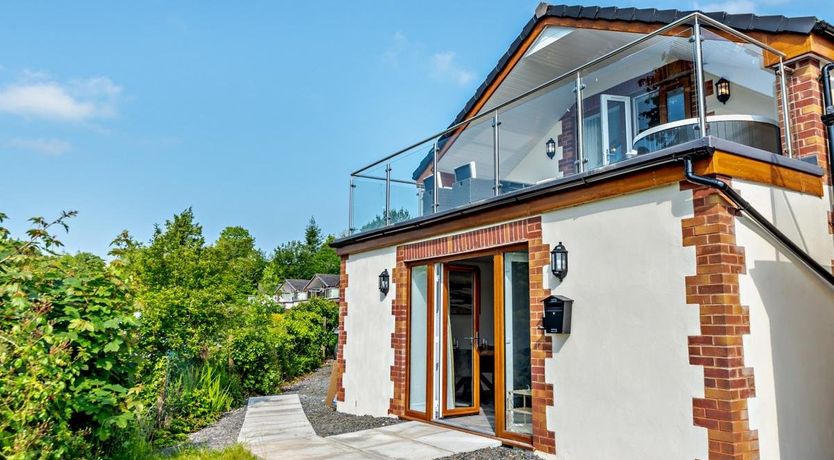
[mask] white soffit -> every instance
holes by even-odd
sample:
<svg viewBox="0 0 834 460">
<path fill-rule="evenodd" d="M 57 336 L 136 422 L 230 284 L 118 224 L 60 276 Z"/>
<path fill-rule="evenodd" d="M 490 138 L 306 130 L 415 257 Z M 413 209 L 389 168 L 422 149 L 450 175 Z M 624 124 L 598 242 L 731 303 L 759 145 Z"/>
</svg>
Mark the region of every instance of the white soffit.
<svg viewBox="0 0 834 460">
<path fill-rule="evenodd" d="M 526 52 L 523 57 L 527 57 L 537 52 L 573 32 L 576 29 L 554 26 L 547 26 L 540 34 L 535 41 Z"/>
</svg>

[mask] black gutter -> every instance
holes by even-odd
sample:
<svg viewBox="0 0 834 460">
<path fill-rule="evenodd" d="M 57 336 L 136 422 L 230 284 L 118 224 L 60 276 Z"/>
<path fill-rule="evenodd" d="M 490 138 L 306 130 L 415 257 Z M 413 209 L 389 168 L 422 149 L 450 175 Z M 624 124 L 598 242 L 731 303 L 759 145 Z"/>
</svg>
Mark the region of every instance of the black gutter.
<svg viewBox="0 0 834 460">
<path fill-rule="evenodd" d="M 760 226 L 776 239 L 795 256 L 818 275 L 832 287 L 834 287 L 834 273 L 824 267 L 798 246 L 763 216 L 748 202 L 725 182 L 714 178 L 697 175 L 693 172 L 693 163 L 691 157 L 684 157 L 684 175 L 689 182 L 717 189 L 742 210 Z"/>
<path fill-rule="evenodd" d="M 822 119 L 827 128 L 828 152 L 829 179 L 834 185 L 834 101 L 832 101 L 832 88 L 831 86 L 832 70 L 834 70 L 834 63 L 829 63 L 824 66 L 822 70 L 822 77 L 824 109 L 824 113 Z"/>
</svg>

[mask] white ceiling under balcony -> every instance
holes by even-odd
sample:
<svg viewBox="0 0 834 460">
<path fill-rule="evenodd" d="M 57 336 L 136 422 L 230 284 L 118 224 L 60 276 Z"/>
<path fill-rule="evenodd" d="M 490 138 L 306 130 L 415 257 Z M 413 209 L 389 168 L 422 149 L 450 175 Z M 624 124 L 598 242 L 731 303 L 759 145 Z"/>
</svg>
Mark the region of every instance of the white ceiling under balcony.
<svg viewBox="0 0 834 460">
<path fill-rule="evenodd" d="M 556 77 L 564 74 L 592 60 L 605 55 L 618 48 L 639 38 L 642 34 L 583 29 L 574 29 L 551 26 L 544 30 L 494 93 L 481 111 L 487 111 Z"/>
<path fill-rule="evenodd" d="M 544 30 L 487 102 L 481 112 L 486 112 L 556 77 L 564 75 L 589 62 L 640 38 L 643 34 L 597 30 L 573 29 L 551 26 Z M 549 137 L 555 137 L 552 129 L 566 112 L 575 108 L 574 81 L 573 76 L 526 97 L 500 110 L 501 126 L 500 131 L 501 171 L 510 171 L 530 152 Z M 692 47 L 687 34 L 679 36 L 660 36 L 652 38 L 583 72 L 584 96 L 588 97 L 605 91 L 623 82 L 636 78 L 664 65 L 679 60 L 692 61 Z M 752 47 L 718 39 L 706 41 L 704 48 L 705 72 L 741 83 L 750 90 L 772 97 L 774 88 L 772 73 L 753 71 L 761 68 L 761 53 Z M 448 170 L 471 161 L 478 163 L 480 177 L 492 177 L 493 136 L 490 121 L 485 119 L 466 129 L 443 156 L 441 169 Z"/>
</svg>

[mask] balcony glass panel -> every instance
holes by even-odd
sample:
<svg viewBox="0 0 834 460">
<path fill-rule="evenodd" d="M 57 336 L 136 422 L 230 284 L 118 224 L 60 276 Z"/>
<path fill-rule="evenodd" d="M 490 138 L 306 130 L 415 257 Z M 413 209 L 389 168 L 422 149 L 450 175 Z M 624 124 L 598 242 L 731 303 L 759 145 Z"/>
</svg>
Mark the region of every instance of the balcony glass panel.
<svg viewBox="0 0 834 460">
<path fill-rule="evenodd" d="M 351 233 L 366 231 L 438 212 L 461 207 L 555 179 L 597 169 L 709 135 L 776 153 L 787 152 L 786 130 L 782 107 L 782 77 L 777 71 L 780 58 L 747 40 L 718 28 L 700 25 L 702 68 L 697 68 L 697 47 L 692 38 L 696 29 L 693 22 L 647 36 L 639 33 L 548 27 L 487 102 L 479 118 L 352 174 L 351 197 Z M 699 112 L 706 115 L 706 133 L 699 130 Z M 525 93 L 547 81 L 547 87 Z M 698 76 L 703 76 L 703 88 L 698 88 Z M 700 106 L 698 90 L 706 101 Z M 582 90 L 577 94 L 577 78 Z M 597 62 L 597 56 L 608 56 Z"/>
<path fill-rule="evenodd" d="M 568 78 L 536 92 L 499 111 L 499 161 L 500 193 L 508 193 L 550 180 L 571 175 L 577 172 L 577 157 L 575 136 L 576 108 L 575 78 Z M 552 150 L 548 151 L 548 142 L 551 142 Z"/>
<path fill-rule="evenodd" d="M 351 233 L 371 230 L 385 226 L 386 190 L 385 172 L 386 165 L 382 164 L 366 169 L 358 176 L 352 177 L 352 192 L 351 196 L 352 208 L 352 225 Z"/>
<path fill-rule="evenodd" d="M 618 54 L 612 56 L 581 72 L 583 107 L 583 157 L 586 170 L 592 170 L 663 148 L 659 145 L 635 144 L 635 140 L 642 134 L 660 126 L 697 116 L 693 55 L 693 46 L 689 39 L 693 30 L 688 27 L 682 27 L 666 35 L 655 36 Z"/>
<path fill-rule="evenodd" d="M 703 66 L 708 134 L 774 153 L 783 152 L 779 129 L 780 123 L 779 107 L 780 85 L 776 71 L 778 67 L 778 57 L 752 44 L 714 28 L 702 25 Z"/>
<path fill-rule="evenodd" d="M 416 146 L 392 158 L 389 163 L 391 184 L 390 189 L 390 223 L 393 224 L 424 215 L 431 213 L 431 205 L 432 195 L 424 192 L 424 180 L 426 176 L 431 174 L 434 140 L 430 140 Z"/>
<path fill-rule="evenodd" d="M 494 196 L 494 135 L 491 116 L 470 123 L 442 137 L 438 143 L 438 174 L 439 178 L 438 211 L 443 211 L 486 199 Z"/>
</svg>

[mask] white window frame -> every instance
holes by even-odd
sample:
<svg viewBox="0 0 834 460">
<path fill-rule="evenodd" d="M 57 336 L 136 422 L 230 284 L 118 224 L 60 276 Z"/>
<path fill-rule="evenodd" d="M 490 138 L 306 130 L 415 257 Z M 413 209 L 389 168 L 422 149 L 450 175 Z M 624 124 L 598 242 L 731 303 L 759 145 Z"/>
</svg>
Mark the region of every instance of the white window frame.
<svg viewBox="0 0 834 460">
<path fill-rule="evenodd" d="M 600 101 L 600 107 L 603 149 L 603 164 L 606 165 L 610 164 L 609 144 L 608 121 L 608 114 L 607 107 L 609 101 L 620 102 L 624 104 L 624 110 L 626 141 L 627 150 L 624 154 L 624 156 L 633 149 L 632 110 L 628 109 L 632 107 L 632 98 L 628 96 L 621 96 L 617 95 L 603 94 Z"/>
</svg>

